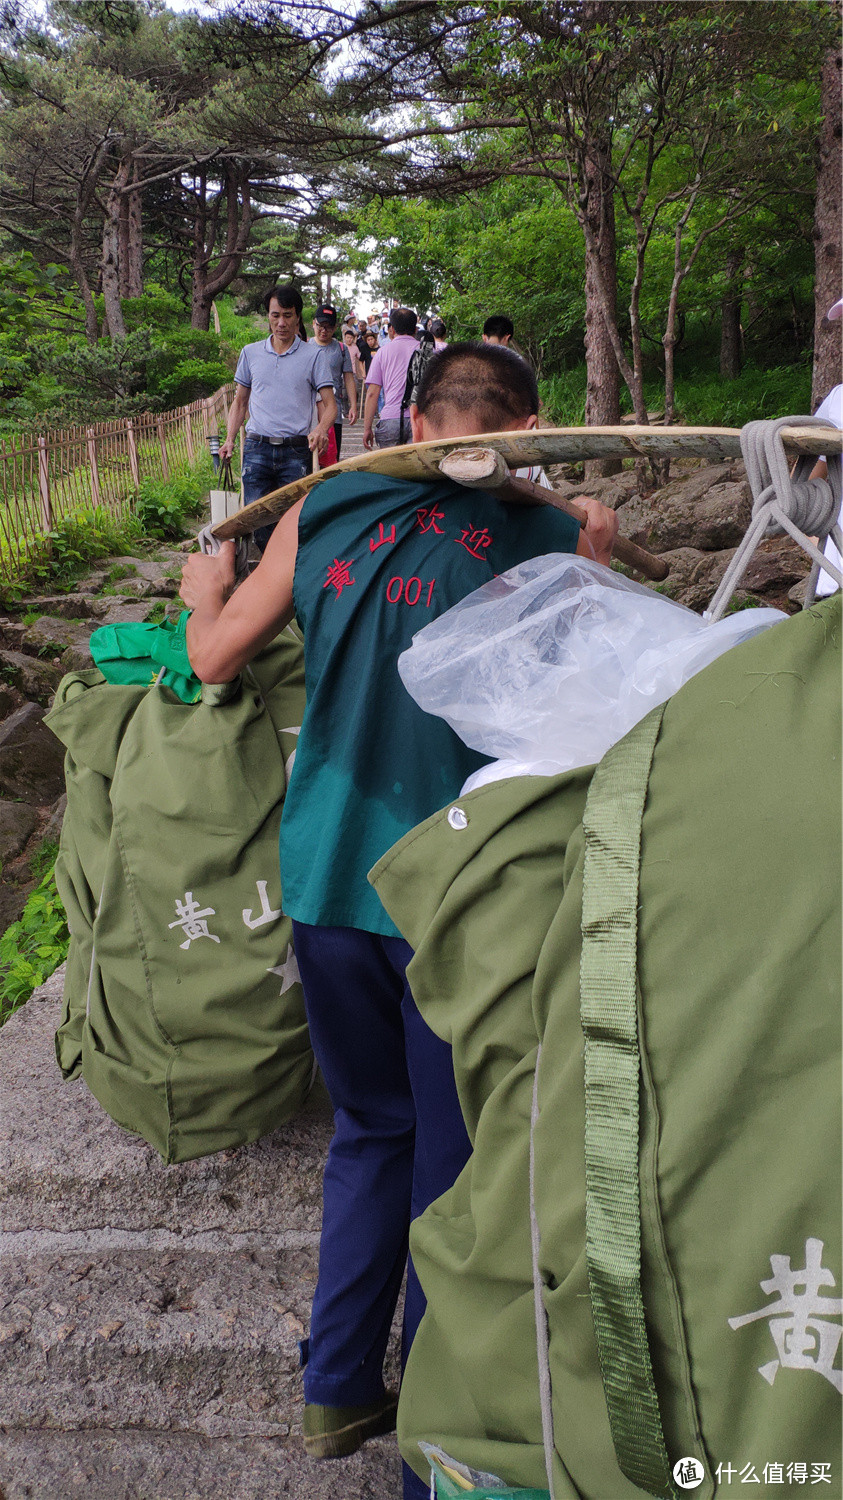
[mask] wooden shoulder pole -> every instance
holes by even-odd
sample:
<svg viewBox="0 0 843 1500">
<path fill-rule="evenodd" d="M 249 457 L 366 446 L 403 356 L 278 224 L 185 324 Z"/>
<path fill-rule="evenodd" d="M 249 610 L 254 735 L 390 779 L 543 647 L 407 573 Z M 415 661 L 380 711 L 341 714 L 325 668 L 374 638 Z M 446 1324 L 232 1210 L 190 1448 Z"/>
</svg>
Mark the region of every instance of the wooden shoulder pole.
<svg viewBox="0 0 843 1500">
<path fill-rule="evenodd" d="M 437 467 L 445 477 L 468 488 L 492 491 L 506 502 L 530 506 L 548 505 L 563 511 L 577 520 L 583 529 L 589 519 L 584 509 L 555 492 L 512 474 L 501 454 L 489 449 L 478 448 L 454 452 L 441 459 Z M 623 536 L 617 535 L 613 550 L 614 556 L 652 581 L 661 581 L 668 576 L 669 568 L 663 559 L 655 556 Z"/>
</svg>

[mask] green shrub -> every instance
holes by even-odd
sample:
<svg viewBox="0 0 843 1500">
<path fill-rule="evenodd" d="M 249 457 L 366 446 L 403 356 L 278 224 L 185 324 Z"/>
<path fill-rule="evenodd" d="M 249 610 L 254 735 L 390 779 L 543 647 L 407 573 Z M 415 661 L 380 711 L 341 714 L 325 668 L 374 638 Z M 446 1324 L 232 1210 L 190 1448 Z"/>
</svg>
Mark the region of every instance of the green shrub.
<svg viewBox="0 0 843 1500">
<path fill-rule="evenodd" d="M 159 380 L 157 392 L 168 408 L 184 406 L 213 394 L 231 380 L 231 371 L 219 360 L 190 357 L 179 361 L 169 372 Z"/>
<path fill-rule="evenodd" d="M 215 301 L 220 322 L 220 337 L 228 347 L 237 353 L 248 343 L 258 340 L 267 333 L 267 318 L 263 310 L 244 312 L 238 311 L 234 299 L 229 297 L 222 297 Z"/>
<path fill-rule="evenodd" d="M 29 860 L 30 873 L 33 880 L 40 881 L 53 870 L 59 850 L 59 841 L 54 839 L 45 839 Z"/>
<path fill-rule="evenodd" d="M 26 1002 L 34 990 L 46 980 L 65 959 L 69 944 L 69 935 L 64 910 L 57 891 L 52 864 L 27 901 L 20 919 L 9 927 L 0 939 L 0 1026 L 12 1013 Z"/>
<path fill-rule="evenodd" d="M 703 373 L 695 377 L 683 376 L 677 383 L 677 409 L 685 425 L 740 427 L 751 420 L 770 419 L 789 415 L 809 414 L 811 410 L 811 369 L 809 364 L 792 364 L 766 369 L 747 365 L 738 378 L 729 381 L 714 373 Z"/>
<path fill-rule="evenodd" d="M 195 517 L 200 500 L 210 487 L 211 473 L 210 457 L 206 456 L 196 469 L 165 481 L 145 479 L 141 481 L 135 515 L 145 535 L 158 539 L 177 539 L 183 536 L 187 517 Z"/>
<path fill-rule="evenodd" d="M 92 562 L 109 556 L 130 551 L 138 542 L 142 529 L 137 516 L 115 517 L 105 507 L 92 507 L 79 510 L 58 522 L 51 531 L 38 538 L 29 551 L 14 581 L 4 585 L 0 593 L 0 604 L 22 597 L 35 586 L 47 585 L 59 592 L 70 587 Z"/>
</svg>

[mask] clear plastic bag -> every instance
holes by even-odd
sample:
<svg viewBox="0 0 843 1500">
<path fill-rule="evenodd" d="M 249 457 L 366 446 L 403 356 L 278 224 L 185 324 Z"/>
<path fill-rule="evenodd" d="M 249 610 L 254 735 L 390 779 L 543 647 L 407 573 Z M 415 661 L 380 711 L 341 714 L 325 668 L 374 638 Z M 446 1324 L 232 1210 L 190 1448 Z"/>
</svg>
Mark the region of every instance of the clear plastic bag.
<svg viewBox="0 0 843 1500">
<path fill-rule="evenodd" d="M 654 706 L 666 700 L 688 679 L 733 646 L 788 617 L 776 609 L 748 609 L 712 624 L 662 595 L 574 554 L 551 554 L 526 561 L 489 582 L 417 633 L 397 664 L 403 683 L 420 707 L 445 719 L 468 745 L 504 764 L 484 768 L 466 784 L 466 789 L 508 774 L 555 774 L 595 762 Z"/>
</svg>

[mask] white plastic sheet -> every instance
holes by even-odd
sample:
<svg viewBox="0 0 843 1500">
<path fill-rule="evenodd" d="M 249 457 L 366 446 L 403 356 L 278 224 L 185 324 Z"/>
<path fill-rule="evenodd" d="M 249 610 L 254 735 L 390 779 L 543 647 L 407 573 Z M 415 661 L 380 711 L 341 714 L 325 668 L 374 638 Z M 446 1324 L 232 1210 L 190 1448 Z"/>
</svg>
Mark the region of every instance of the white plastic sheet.
<svg viewBox="0 0 843 1500">
<path fill-rule="evenodd" d="M 668 598 L 579 556 L 554 554 L 526 561 L 483 586 L 416 634 L 412 646 L 399 657 L 398 669 L 407 691 L 424 710 L 444 718 L 468 745 L 498 761 L 471 777 L 464 790 L 504 776 L 519 774 L 551 774 L 594 763 L 654 706 L 666 700 L 688 679 L 733 646 L 788 617 L 776 609 L 748 609 L 711 624 Z"/>
</svg>

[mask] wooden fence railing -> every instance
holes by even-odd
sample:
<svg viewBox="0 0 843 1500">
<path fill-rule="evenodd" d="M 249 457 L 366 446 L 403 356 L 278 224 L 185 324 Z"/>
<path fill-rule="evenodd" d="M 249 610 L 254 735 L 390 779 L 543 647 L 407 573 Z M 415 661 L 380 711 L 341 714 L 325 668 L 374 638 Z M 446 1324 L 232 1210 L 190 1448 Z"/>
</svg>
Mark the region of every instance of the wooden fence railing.
<svg viewBox="0 0 843 1500">
<path fill-rule="evenodd" d="M 188 406 L 161 413 L 148 413 L 87 426 L 77 426 L 0 441 L 0 582 L 12 580 L 24 570 L 27 557 L 35 545 L 62 520 L 81 510 L 100 507 L 118 516 L 129 514 L 137 498 L 140 482 L 147 477 L 168 479 L 172 471 L 196 461 L 208 437 L 216 435 L 227 417 L 234 390 L 233 383 Z"/>
</svg>

